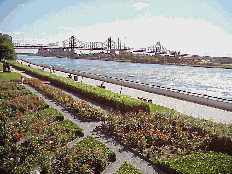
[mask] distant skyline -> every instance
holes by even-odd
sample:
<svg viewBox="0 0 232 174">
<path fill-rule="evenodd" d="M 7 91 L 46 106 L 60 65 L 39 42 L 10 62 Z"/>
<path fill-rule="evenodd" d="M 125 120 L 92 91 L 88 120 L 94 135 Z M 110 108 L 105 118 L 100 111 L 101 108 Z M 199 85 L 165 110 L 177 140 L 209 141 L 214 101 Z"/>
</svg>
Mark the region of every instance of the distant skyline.
<svg viewBox="0 0 232 174">
<path fill-rule="evenodd" d="M 47 1 L 43 0 L 4 0 L 0 2 L 0 32 L 11 35 L 13 39 L 13 42 L 37 44 L 45 44 L 58 42 L 62 47 L 62 41 L 68 39 L 73 35 L 79 40 L 85 42 L 105 42 L 109 36 L 116 42 L 120 37 L 122 44 L 136 49 L 149 47 L 156 44 L 159 40 L 163 46 L 170 50 L 179 51 L 183 54 L 197 54 L 203 56 L 223 56 L 232 57 L 232 1 L 228 0 L 207 0 L 203 1 L 197 0 L 159 0 L 141 1 L 129 0 L 125 1 L 113 0 L 85 0 L 68 1 L 60 0 L 51 0 Z"/>
</svg>

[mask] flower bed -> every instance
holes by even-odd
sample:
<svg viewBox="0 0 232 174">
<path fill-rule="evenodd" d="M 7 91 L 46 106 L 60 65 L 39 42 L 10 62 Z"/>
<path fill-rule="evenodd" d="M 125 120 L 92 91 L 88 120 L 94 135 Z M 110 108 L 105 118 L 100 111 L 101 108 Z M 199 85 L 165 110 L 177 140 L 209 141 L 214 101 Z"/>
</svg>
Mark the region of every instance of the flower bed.
<svg viewBox="0 0 232 174">
<path fill-rule="evenodd" d="M 143 172 L 141 172 L 135 167 L 130 164 L 126 161 L 124 161 L 120 168 L 117 170 L 115 174 L 143 174 Z"/>
<path fill-rule="evenodd" d="M 19 96 L 9 100 L 6 100 L 0 101 L 1 108 L 0 110 L 4 110 L 6 111 L 5 114 L 7 117 L 16 117 L 20 115 L 21 115 L 29 110 L 39 111 L 45 109 L 49 107 L 49 105 L 40 98 L 33 94 L 29 94 L 27 95 Z"/>
<path fill-rule="evenodd" d="M 92 99 L 109 106 L 116 108 L 121 108 L 119 109 L 125 112 L 133 111 L 138 112 L 139 112 L 139 108 L 146 112 L 150 112 L 150 105 L 146 102 L 142 101 L 138 99 L 135 99 L 127 95 L 123 95 L 119 94 L 97 87 L 90 85 L 89 85 L 82 83 L 76 82 L 68 78 L 57 76 L 48 72 L 20 64 L 14 61 L 8 61 L 12 66 L 16 68 L 24 71 L 39 78 L 41 78 L 45 80 L 48 80 L 52 83 L 59 86 L 80 94 L 88 98 Z"/>
<path fill-rule="evenodd" d="M 8 82 L 0 81 L 1 82 L 0 89 L 1 90 L 18 90 L 25 89 L 25 87 L 21 85 L 20 85 L 16 82 Z"/>
<path fill-rule="evenodd" d="M 29 93 L 25 93 L 24 87 L 11 82 L 1 83 L 0 94 L 4 91 L 12 90 L 10 91 L 15 93 L 5 93 L 4 96 L 0 101 L 0 161 L 1 159 L 0 168 L 0 173 L 26 173 L 39 164 L 45 159 L 50 159 L 55 152 L 65 146 L 71 141 L 83 135 L 83 130 L 69 120 L 64 120 L 62 114 L 53 108 L 48 108 L 48 105 L 44 101 L 33 94 Z M 63 120 L 59 122 L 56 120 Z M 17 96 L 14 98 L 11 96 Z M 9 94 L 10 97 L 6 96 Z"/>
<path fill-rule="evenodd" d="M 103 127 L 109 133 L 113 134 L 123 142 L 149 159 L 154 162 L 159 159 L 172 158 L 198 152 L 202 152 L 209 150 L 225 152 L 231 154 L 232 147 L 231 134 L 232 136 L 231 128 L 219 123 L 215 123 L 210 121 L 202 120 L 187 116 L 183 116 L 176 112 L 169 113 L 167 112 L 157 112 L 152 115 L 147 114 L 141 111 L 137 114 L 132 112 L 127 113 L 125 116 L 119 115 L 115 115 L 110 112 Z"/>
<path fill-rule="evenodd" d="M 94 173 L 98 173 L 102 172 L 106 168 L 110 161 L 115 161 L 116 156 L 114 152 L 113 152 L 103 144 L 94 138 L 95 137 L 88 136 L 70 148 L 65 148 L 65 150 L 63 151 L 57 151 L 50 161 L 44 161 L 42 166 L 43 172 L 54 173 L 90 173 L 90 174 Z"/>
<path fill-rule="evenodd" d="M 226 154 L 214 152 L 210 151 L 211 152 L 201 153 L 197 153 L 179 157 L 175 158 L 172 158 L 164 160 L 157 160 L 156 165 L 168 172 L 171 173 L 178 174 L 182 173 L 191 174 L 195 174 L 197 173 L 202 174 L 206 174 L 211 173 L 209 174 L 228 173 L 232 173 L 232 156 L 230 156 Z"/>
<path fill-rule="evenodd" d="M 61 90 L 60 89 L 56 89 L 50 86 L 43 83 L 37 79 L 33 78 L 31 79 L 27 79 L 28 83 L 40 90 L 48 96 L 55 100 L 60 104 L 67 108 L 86 119 L 91 119 L 102 118 L 103 116 L 101 110 L 97 109 L 94 108 L 85 102 L 84 101 L 80 102 L 79 102 L 72 97 L 72 96 L 67 94 Z"/>
<path fill-rule="evenodd" d="M 25 90 L 3 90 L 5 91 L 1 90 L 0 93 L 0 99 L 10 98 L 14 98 L 20 96 L 31 94 L 31 91 L 27 89 L 23 89 Z"/>
</svg>

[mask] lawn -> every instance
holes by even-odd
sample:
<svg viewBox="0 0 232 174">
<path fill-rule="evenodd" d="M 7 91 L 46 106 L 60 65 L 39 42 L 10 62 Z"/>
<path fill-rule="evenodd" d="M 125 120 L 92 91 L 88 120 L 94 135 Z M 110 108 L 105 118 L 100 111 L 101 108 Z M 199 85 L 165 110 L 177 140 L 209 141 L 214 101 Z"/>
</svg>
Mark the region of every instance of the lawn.
<svg viewBox="0 0 232 174">
<path fill-rule="evenodd" d="M 152 114 L 156 112 L 157 111 L 174 111 L 174 109 L 172 109 L 162 106 L 151 103 L 147 103 L 150 105 L 150 113 Z"/>
<path fill-rule="evenodd" d="M 17 81 L 21 80 L 21 75 L 17 73 L 13 72 L 0 72 L 0 81 L 9 81 L 10 80 Z M 1 67 L 1 63 L 0 65 Z"/>
<path fill-rule="evenodd" d="M 126 161 L 124 161 L 120 168 L 117 170 L 115 174 L 143 174 L 143 172 L 141 172 L 135 167 L 130 164 Z"/>
</svg>

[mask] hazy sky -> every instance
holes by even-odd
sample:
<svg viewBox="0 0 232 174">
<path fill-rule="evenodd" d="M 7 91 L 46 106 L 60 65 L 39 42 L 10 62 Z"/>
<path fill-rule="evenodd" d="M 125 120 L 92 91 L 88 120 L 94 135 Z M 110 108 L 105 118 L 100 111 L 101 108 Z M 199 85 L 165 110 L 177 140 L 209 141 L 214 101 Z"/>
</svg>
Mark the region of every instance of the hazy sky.
<svg viewBox="0 0 232 174">
<path fill-rule="evenodd" d="M 79 40 L 84 42 L 91 41 L 105 42 L 110 35 L 115 42 L 120 38 L 122 44 L 134 48 L 143 48 L 155 45 L 158 40 L 162 45 L 170 50 L 177 51 L 181 51 L 181 53 L 205 55 L 218 56 L 228 56 L 232 57 L 232 0 L 207 0 L 203 1 L 197 0 L 153 0 L 141 1 L 129 0 L 125 1 L 113 0 L 109 1 L 105 0 L 76 0 L 78 1 L 58 0 L 0 0 L 0 32 L 10 34 L 13 38 L 13 42 L 30 43 L 39 43 L 46 44 L 50 42 L 59 42 L 62 46 L 62 41 L 69 38 L 73 35 Z"/>
</svg>

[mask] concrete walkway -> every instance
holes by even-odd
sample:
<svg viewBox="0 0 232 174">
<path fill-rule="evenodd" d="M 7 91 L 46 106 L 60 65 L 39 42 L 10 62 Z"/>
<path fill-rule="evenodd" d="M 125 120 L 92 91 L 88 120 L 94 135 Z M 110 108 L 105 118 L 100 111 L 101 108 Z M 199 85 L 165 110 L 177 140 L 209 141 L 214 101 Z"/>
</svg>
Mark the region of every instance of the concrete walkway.
<svg viewBox="0 0 232 174">
<path fill-rule="evenodd" d="M 186 101 L 174 98 L 156 94 L 143 91 L 135 89 L 109 83 L 104 83 L 108 90 L 118 93 L 120 93 L 125 94 L 135 98 L 140 97 L 145 97 L 151 99 L 152 99 L 152 103 L 174 109 L 181 113 L 196 117 L 202 118 L 213 121 L 220 122 L 227 124 L 232 124 L 232 112 L 227 111 L 220 109 L 215 108 Z M 97 85 L 101 85 L 102 81 L 92 79 L 79 76 L 78 77 L 78 82 L 80 82 L 96 86 Z M 56 71 L 52 74 L 55 74 L 59 76 L 68 77 L 69 73 L 67 73 L 59 71 Z M 24 64 L 25 65 L 30 65 L 24 61 L 19 60 L 19 62 Z M 42 69 L 40 68 L 42 67 L 30 64 L 31 67 L 38 68 Z M 46 68 L 44 70 L 50 73 L 50 69 Z M 72 75 L 72 79 L 74 78 Z"/>
</svg>

